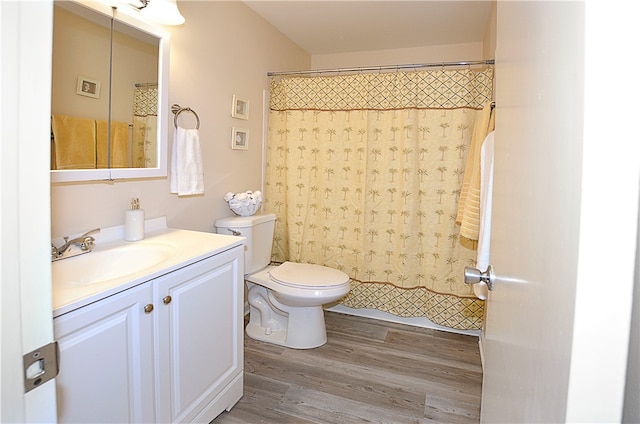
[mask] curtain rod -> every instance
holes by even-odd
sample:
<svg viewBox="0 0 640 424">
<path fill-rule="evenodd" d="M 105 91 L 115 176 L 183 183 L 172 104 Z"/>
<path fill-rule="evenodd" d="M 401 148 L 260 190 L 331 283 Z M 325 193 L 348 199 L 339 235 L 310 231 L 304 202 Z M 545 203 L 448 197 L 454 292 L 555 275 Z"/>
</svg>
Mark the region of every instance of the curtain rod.
<svg viewBox="0 0 640 424">
<path fill-rule="evenodd" d="M 416 69 L 430 67 L 470 66 L 473 65 L 493 65 L 496 60 L 490 59 L 488 60 L 453 62 L 447 62 L 423 64 L 413 64 L 391 65 L 382 66 L 362 67 L 346 68 L 328 69 L 301 71 L 277 72 L 268 72 L 266 76 L 298 75 L 303 75 L 325 73 L 343 73 L 369 71 L 394 70 L 409 69 Z"/>
<path fill-rule="evenodd" d="M 157 82 L 153 82 L 151 83 L 135 83 L 135 87 L 141 88 L 142 87 L 148 87 L 157 86 L 158 84 Z"/>
</svg>

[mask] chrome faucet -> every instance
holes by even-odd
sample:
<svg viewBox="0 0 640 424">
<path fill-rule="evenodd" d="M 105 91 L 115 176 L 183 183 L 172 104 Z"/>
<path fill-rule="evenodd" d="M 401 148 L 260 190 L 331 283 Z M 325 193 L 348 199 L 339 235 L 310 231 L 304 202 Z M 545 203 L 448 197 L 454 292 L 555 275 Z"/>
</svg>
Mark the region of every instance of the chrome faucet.
<svg viewBox="0 0 640 424">
<path fill-rule="evenodd" d="M 101 229 L 97 228 L 87 232 L 82 235 L 69 241 L 69 237 L 64 237 L 65 243 L 59 247 L 56 247 L 52 242 L 51 247 L 51 257 L 53 261 L 70 257 L 89 252 L 92 250 L 95 244 L 95 238 L 90 235 L 100 231 Z M 73 254 L 66 254 L 74 244 L 80 248 L 80 252 Z"/>
</svg>

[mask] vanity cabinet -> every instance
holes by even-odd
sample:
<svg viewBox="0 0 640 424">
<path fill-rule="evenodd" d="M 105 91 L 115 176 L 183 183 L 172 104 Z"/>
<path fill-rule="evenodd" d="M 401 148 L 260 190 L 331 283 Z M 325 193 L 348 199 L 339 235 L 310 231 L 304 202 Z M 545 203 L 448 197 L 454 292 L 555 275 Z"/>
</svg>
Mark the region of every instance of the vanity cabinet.
<svg viewBox="0 0 640 424">
<path fill-rule="evenodd" d="M 225 409 L 229 409 L 242 397 L 243 346 L 243 246 L 236 246 L 229 249 L 55 318 L 54 330 L 60 351 L 60 372 L 57 378 L 58 422 L 163 422 L 209 422 Z"/>
<path fill-rule="evenodd" d="M 141 285 L 54 319 L 54 334 L 58 342 L 60 371 L 56 379 L 58 422 L 90 423 L 98 421 L 117 423 L 154 421 L 154 383 L 153 350 L 153 316 L 144 313 L 144 307 L 153 301 L 148 285 Z"/>
<path fill-rule="evenodd" d="M 162 423 L 173 422 L 209 422 L 225 409 L 230 409 L 242 395 L 244 304 L 243 245 L 224 252 L 210 259 L 176 271 L 177 277 L 161 278 L 153 283 L 155 303 L 158 307 L 155 334 L 156 347 L 157 421 Z"/>
</svg>

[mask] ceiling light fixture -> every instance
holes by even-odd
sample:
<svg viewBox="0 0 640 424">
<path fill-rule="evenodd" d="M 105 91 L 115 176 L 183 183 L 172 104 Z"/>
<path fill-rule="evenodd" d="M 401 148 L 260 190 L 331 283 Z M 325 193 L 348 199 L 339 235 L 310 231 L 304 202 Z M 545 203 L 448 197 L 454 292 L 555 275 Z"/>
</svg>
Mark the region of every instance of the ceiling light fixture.
<svg viewBox="0 0 640 424">
<path fill-rule="evenodd" d="M 151 21 L 164 25 L 180 25 L 184 23 L 185 19 L 181 14 L 177 6 L 176 0 L 138 0 L 142 5 L 138 9 L 143 17 Z"/>
</svg>

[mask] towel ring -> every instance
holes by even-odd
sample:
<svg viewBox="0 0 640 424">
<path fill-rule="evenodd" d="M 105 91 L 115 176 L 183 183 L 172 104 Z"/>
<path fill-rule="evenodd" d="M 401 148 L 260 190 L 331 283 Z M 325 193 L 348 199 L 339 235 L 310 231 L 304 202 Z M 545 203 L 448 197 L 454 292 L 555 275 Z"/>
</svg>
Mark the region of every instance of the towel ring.
<svg viewBox="0 0 640 424">
<path fill-rule="evenodd" d="M 176 104 L 175 104 L 171 106 L 171 110 L 174 114 L 174 125 L 177 130 L 178 126 L 178 118 L 179 114 L 185 111 L 193 113 L 196 119 L 196 129 L 199 129 L 200 125 L 200 120 L 198 115 L 194 110 L 189 107 L 183 108 L 180 106 Z"/>
</svg>

